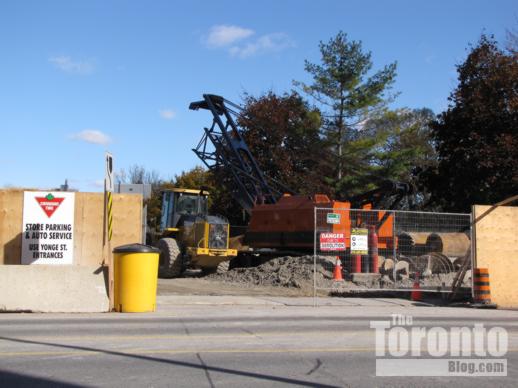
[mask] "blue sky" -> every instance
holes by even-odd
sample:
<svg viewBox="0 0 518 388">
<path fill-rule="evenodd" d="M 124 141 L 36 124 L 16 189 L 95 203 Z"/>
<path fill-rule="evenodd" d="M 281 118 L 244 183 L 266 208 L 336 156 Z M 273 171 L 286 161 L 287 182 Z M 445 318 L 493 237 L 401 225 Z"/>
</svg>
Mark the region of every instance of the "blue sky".
<svg viewBox="0 0 518 388">
<path fill-rule="evenodd" d="M 304 59 L 319 62 L 318 42 L 328 40 L 342 29 L 351 39 L 363 41 L 364 50 L 371 51 L 375 70 L 394 61 L 398 62 L 398 74 L 394 89 L 401 93 L 392 107 L 430 108 L 438 113 L 447 106 L 447 97 L 456 84 L 455 65 L 463 61 L 469 43 L 476 43 L 482 31 L 493 35 L 502 43 L 507 29 L 516 28 L 518 23 L 518 2 L 502 0 L 484 1 L 344 1 L 267 0 L 263 1 L 39 1 L 0 1 L 0 46 L 2 50 L 0 69 L 0 128 L 3 146 L 0 155 L 0 187 L 53 188 L 68 180 L 72 186 L 83 191 L 100 191 L 104 173 L 104 152 L 108 150 L 114 155 L 115 171 L 136 164 L 158 172 L 164 180 L 200 164 L 192 151 L 210 120 L 209 113 L 188 111 L 189 102 L 200 99 L 203 93 L 219 94 L 238 103 L 244 91 L 255 96 L 270 90 L 280 93 L 292 89 L 292 80 L 311 81 L 304 71 Z"/>
</svg>

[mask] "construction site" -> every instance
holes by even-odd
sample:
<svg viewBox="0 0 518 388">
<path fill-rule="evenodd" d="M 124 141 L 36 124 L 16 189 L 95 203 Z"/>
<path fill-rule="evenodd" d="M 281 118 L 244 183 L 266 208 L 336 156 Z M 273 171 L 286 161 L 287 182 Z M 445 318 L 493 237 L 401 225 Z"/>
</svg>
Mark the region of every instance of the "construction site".
<svg viewBox="0 0 518 388">
<path fill-rule="evenodd" d="M 2 50 L 0 106 L 0 333 L 0 388 L 157 387 L 192 388 L 341 387 L 518 387 L 518 4 L 517 0 L 395 1 L 234 1 L 9 0 L 0 2 L 0 38 Z"/>
<path fill-rule="evenodd" d="M 160 230 L 149 243 L 159 249 L 158 293 L 173 294 L 245 295 L 320 296 L 340 297 L 360 295 L 400 297 L 419 301 L 426 298 L 445 303 L 460 303 L 489 306 L 515 307 L 517 303 L 508 268 L 514 268 L 516 244 L 515 228 L 516 208 L 504 206 L 517 198 L 512 198 L 495 206 L 474 206 L 471 214 L 441 213 L 392 210 L 411 190 L 406 183 L 387 181 L 377 188 L 344 201 L 332 200 L 325 194 L 298 195 L 281 183 L 270 179 L 264 174 L 248 147 L 235 120 L 241 107 L 219 96 L 204 94 L 202 100 L 191 103 L 189 109 L 211 113 L 212 120 L 194 151 L 209 170 L 224 169 L 233 178 L 225 183 L 233 198 L 249 216 L 248 226 L 237 233 L 225 218 L 207 213 L 209 193 L 205 188 L 190 187 L 165 190 L 162 194 Z M 45 192 L 8 190 L 1 192 L 2 264 L 50 264 L 40 282 L 52 273 L 52 264 L 69 264 L 74 272 L 78 267 L 95 268 L 81 283 L 96 294 L 97 309 L 108 310 L 113 306 L 113 274 L 111 250 L 120 245 L 146 242 L 145 215 L 143 194 L 116 194 L 109 186 L 105 194 Z M 44 211 L 49 219 L 67 197 L 76 199 L 69 211 L 70 221 L 47 224 L 31 221 L 28 213 Z M 6 310 L 46 310 L 28 296 L 17 305 L 7 294 L 0 304 Z M 489 269 L 492 287 L 480 289 L 477 268 Z M 18 269 L 29 272 L 38 279 L 38 265 Z M 23 293 L 13 285 L 12 291 L 18 301 Z M 26 209 L 32 195 L 36 210 Z M 107 170 L 112 166 L 111 155 L 107 155 Z M 62 276 L 66 276 L 67 267 L 61 267 Z M 18 267 L 1 266 L 15 272 Z M 60 244 L 73 239 L 73 244 Z"/>
</svg>

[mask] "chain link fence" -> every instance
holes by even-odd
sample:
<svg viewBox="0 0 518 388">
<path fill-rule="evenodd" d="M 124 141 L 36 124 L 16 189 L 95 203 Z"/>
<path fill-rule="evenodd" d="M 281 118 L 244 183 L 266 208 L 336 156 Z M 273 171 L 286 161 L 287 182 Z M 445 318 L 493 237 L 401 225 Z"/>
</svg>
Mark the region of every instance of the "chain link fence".
<svg viewBox="0 0 518 388">
<path fill-rule="evenodd" d="M 451 292 L 453 283 L 461 272 L 465 274 L 459 283 L 461 288 L 470 289 L 472 261 L 471 248 L 471 214 L 436 213 L 383 210 L 363 210 L 349 209 L 315 208 L 314 258 L 313 272 L 315 296 L 319 290 L 343 292 L 396 290 L 409 291 L 418 284 L 420 289 L 432 292 Z"/>
</svg>

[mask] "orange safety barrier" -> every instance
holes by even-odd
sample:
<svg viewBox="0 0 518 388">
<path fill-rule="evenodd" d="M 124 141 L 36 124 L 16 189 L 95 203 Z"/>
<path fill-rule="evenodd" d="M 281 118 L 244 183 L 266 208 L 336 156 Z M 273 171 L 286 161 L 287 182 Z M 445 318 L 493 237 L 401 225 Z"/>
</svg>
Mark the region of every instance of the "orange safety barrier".
<svg viewBox="0 0 518 388">
<path fill-rule="evenodd" d="M 473 282 L 474 280 L 474 299 L 475 303 L 491 304 L 490 283 L 489 276 L 489 272 L 487 268 L 475 268 Z"/>
</svg>

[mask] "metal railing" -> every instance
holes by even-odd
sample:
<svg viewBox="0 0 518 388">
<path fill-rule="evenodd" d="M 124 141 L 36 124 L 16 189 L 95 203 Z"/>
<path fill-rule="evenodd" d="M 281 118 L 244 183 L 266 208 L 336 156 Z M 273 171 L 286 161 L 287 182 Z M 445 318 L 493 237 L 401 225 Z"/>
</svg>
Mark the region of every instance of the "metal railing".
<svg viewBox="0 0 518 388">
<path fill-rule="evenodd" d="M 381 210 L 315 208 L 314 245 L 314 291 L 316 296 L 319 290 L 342 292 L 398 290 L 407 291 L 419 284 L 419 288 L 431 292 L 451 292 L 454 279 L 461 268 L 468 266 L 468 272 L 459 286 L 471 289 L 471 270 L 472 266 L 471 243 L 471 214 L 439 213 Z"/>
</svg>

